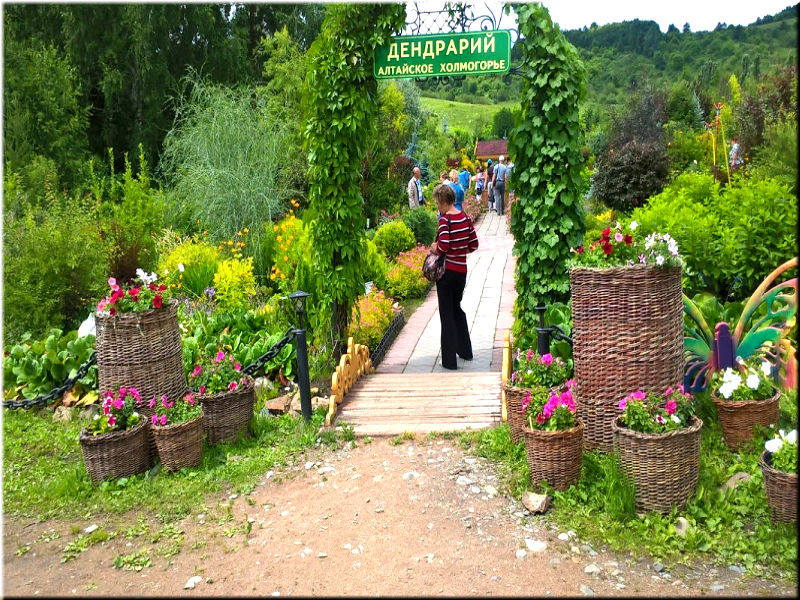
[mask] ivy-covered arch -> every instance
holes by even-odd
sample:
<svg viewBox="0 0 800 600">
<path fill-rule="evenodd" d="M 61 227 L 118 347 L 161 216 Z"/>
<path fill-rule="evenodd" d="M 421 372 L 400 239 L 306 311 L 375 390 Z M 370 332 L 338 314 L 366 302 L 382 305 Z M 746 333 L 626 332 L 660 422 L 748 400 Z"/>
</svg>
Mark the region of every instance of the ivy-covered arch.
<svg viewBox="0 0 800 600">
<path fill-rule="evenodd" d="M 570 248 L 582 244 L 583 218 L 580 188 L 580 173 L 583 161 L 580 151 L 582 139 L 579 117 L 579 103 L 585 92 L 585 71 L 576 49 L 569 43 L 541 4 L 518 4 L 513 6 L 517 12 L 522 60 L 518 70 L 524 78 L 520 122 L 509 135 L 509 155 L 515 157 L 510 186 L 514 189 L 516 198 L 511 215 L 511 230 L 515 239 L 514 253 L 517 257 L 516 276 L 515 337 L 531 343 L 536 328 L 534 307 L 539 304 L 565 299 L 569 291 L 569 280 L 566 265 Z"/>
<path fill-rule="evenodd" d="M 352 303 L 363 290 L 362 263 L 365 248 L 363 202 L 359 187 L 361 176 L 360 164 L 367 146 L 367 141 L 374 130 L 377 104 L 377 83 L 373 75 L 374 49 L 385 44 L 405 25 L 405 7 L 401 4 L 337 4 L 328 6 L 321 33 L 310 49 L 310 70 L 307 80 L 308 113 L 305 132 L 308 155 L 309 199 L 313 261 L 317 286 L 315 304 L 320 309 L 331 308 L 334 339 L 341 343 Z"/>
</svg>

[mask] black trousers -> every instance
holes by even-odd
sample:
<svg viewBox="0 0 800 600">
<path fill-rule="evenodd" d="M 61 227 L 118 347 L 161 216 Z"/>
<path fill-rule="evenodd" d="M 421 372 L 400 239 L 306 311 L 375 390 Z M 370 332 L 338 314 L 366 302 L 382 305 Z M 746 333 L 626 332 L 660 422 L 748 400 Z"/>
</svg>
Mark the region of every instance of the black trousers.
<svg viewBox="0 0 800 600">
<path fill-rule="evenodd" d="M 468 324 L 466 316 L 460 305 L 466 282 L 466 274 L 455 272 L 448 269 L 443 276 L 437 283 L 437 289 L 438 305 L 441 323 L 441 353 L 443 366 L 448 369 L 457 369 L 456 355 L 468 360 L 472 360 L 472 350 Z"/>
</svg>

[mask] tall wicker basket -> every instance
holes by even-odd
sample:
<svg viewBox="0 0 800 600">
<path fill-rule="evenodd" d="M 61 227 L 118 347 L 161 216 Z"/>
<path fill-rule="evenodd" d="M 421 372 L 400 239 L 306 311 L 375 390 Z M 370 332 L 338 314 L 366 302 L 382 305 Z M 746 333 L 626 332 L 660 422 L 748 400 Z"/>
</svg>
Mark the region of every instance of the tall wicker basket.
<svg viewBox="0 0 800 600">
<path fill-rule="evenodd" d="M 620 414 L 616 407 L 620 399 L 634 390 L 663 392 L 667 387 L 679 384 L 683 378 L 683 341 L 681 268 L 635 265 L 602 269 L 581 267 L 570 270 L 573 324 L 575 396 L 578 414 L 585 426 L 584 445 L 588 450 L 596 447 L 609 452 L 613 447 L 612 421 Z"/>
<path fill-rule="evenodd" d="M 744 444 L 752 439 L 754 427 L 759 426 L 767 427 L 778 422 L 779 414 L 779 408 L 780 390 L 776 390 L 773 396 L 769 399 L 757 401 L 728 401 L 719 398 L 714 390 L 712 390 L 712 399 L 717 409 L 719 421 L 722 429 L 724 441 L 729 450 L 736 451 Z"/>
<path fill-rule="evenodd" d="M 512 442 L 517 443 L 522 437 L 522 433 L 524 425 L 524 416 L 521 410 L 521 404 L 528 391 L 527 389 L 513 386 L 506 383 L 502 386 L 506 394 L 507 420 L 509 427 Z"/>
<path fill-rule="evenodd" d="M 797 518 L 798 480 L 796 473 L 789 473 L 777 470 L 772 467 L 771 454 L 765 450 L 758 461 L 763 474 L 771 521 L 775 523 L 785 523 L 796 522 Z"/>
<path fill-rule="evenodd" d="M 615 444 L 619 453 L 623 471 L 632 479 L 635 485 L 635 502 L 637 511 L 657 511 L 663 514 L 669 513 L 674 505 L 682 509 L 696 491 L 699 470 L 700 433 L 703 421 L 694 416 L 691 426 L 663 433 L 640 433 L 626 428 L 619 417 L 612 422 Z"/>
<path fill-rule="evenodd" d="M 578 425 L 568 430 L 556 431 L 544 431 L 523 427 L 523 438 L 525 443 L 526 455 L 530 471 L 530 479 L 534 485 L 544 480 L 557 490 L 564 490 L 578 481 L 581 472 L 582 454 L 583 449 L 582 440 L 584 429 L 583 424 L 578 420 Z"/>
<path fill-rule="evenodd" d="M 255 396 L 254 386 L 250 384 L 239 388 L 233 391 L 210 395 L 199 396 L 198 399 L 203 408 L 203 425 L 208 443 L 215 443 L 225 441 L 235 441 L 240 434 L 246 437 L 250 435 L 249 425 L 254 412 Z"/>
<path fill-rule="evenodd" d="M 203 447 L 203 416 L 201 415 L 191 420 L 172 425 L 152 427 L 152 432 L 162 465 L 167 471 L 175 471 L 185 467 L 197 466 L 201 462 Z"/>
<path fill-rule="evenodd" d="M 151 457 L 148 438 L 149 426 L 146 421 L 124 431 L 115 431 L 103 434 L 93 435 L 83 431 L 79 437 L 86 469 L 93 483 L 97 483 L 105 479 L 127 476 L 144 472 L 150 467 Z"/>
</svg>

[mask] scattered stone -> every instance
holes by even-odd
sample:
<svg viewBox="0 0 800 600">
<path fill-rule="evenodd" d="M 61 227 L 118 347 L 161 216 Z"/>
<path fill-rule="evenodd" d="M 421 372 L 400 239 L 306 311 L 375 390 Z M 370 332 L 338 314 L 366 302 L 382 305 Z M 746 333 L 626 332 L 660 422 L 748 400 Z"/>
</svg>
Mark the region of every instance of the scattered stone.
<svg viewBox="0 0 800 600">
<path fill-rule="evenodd" d="M 535 553 L 540 553 L 546 550 L 547 546 L 545 542 L 528 538 L 524 539 L 528 551 Z"/>
<path fill-rule="evenodd" d="M 305 470 L 309 470 L 314 466 L 314 462 L 312 461 L 307 461 L 304 466 Z"/>
<path fill-rule="evenodd" d="M 434 553 L 430 553 L 426 555 L 426 559 L 429 564 L 433 562 L 434 557 Z"/>
<path fill-rule="evenodd" d="M 70 408 L 62 405 L 57 407 L 53 415 L 53 422 L 68 422 L 72 420 L 72 412 Z"/>
<path fill-rule="evenodd" d="M 480 490 L 479 486 L 475 485 L 471 485 L 469 489 L 470 489 L 471 492 L 475 494 L 479 494 L 481 490 Z"/>
<path fill-rule="evenodd" d="M 382 507 L 376 507 L 375 512 L 378 513 L 382 513 L 384 512 L 384 508 Z"/>
<path fill-rule="evenodd" d="M 744 569 L 741 566 L 737 565 L 729 565 L 728 569 L 738 574 L 740 574 L 744 573 Z"/>
<path fill-rule="evenodd" d="M 456 483 L 459 485 L 465 486 L 473 484 L 472 480 L 463 475 L 461 475 L 457 478 Z"/>
<path fill-rule="evenodd" d="M 690 527 L 690 525 L 687 519 L 683 517 L 679 517 L 673 526 L 677 534 L 681 537 L 685 537 Z"/>
<path fill-rule="evenodd" d="M 576 544 L 575 546 L 574 544 L 570 546 L 570 551 L 574 554 L 580 554 L 580 549 Z"/>
<path fill-rule="evenodd" d="M 463 459 L 465 463 L 471 466 L 473 466 L 477 463 L 477 459 L 473 457 L 466 457 Z"/>
<path fill-rule="evenodd" d="M 420 475 L 420 474 L 414 471 L 403 473 L 402 478 L 405 480 L 415 479 L 421 476 Z"/>
<path fill-rule="evenodd" d="M 710 589 L 711 589 L 712 592 L 718 593 L 723 591 L 724 589 L 724 585 L 720 585 L 719 584 L 715 585 L 712 585 Z"/>
<path fill-rule="evenodd" d="M 550 565 L 555 566 L 559 565 L 561 561 L 558 557 L 553 557 L 555 558 L 551 558 L 549 562 Z"/>
<path fill-rule="evenodd" d="M 318 552 L 317 557 L 321 559 L 325 558 L 328 556 L 327 553 L 323 552 Z"/>
<path fill-rule="evenodd" d="M 292 397 L 288 395 L 283 395 L 268 401 L 265 403 L 265 407 L 268 413 L 277 415 L 286 413 L 289 409 L 292 401 Z"/>
<path fill-rule="evenodd" d="M 621 590 L 625 589 L 626 585 L 623 583 L 619 583 L 615 584 L 615 586 L 617 589 Z"/>
<path fill-rule="evenodd" d="M 748 481 L 751 477 L 749 473 L 743 472 L 737 472 L 726 481 L 719 489 L 724 494 L 731 490 L 735 489 L 740 484 Z"/>
<path fill-rule="evenodd" d="M 526 550 L 522 549 L 518 549 L 516 552 L 516 558 L 519 559 L 524 559 L 527 554 Z"/>
<path fill-rule="evenodd" d="M 569 530 L 568 529 L 567 534 L 570 539 L 576 536 L 577 535 L 574 530 Z"/>
<path fill-rule="evenodd" d="M 543 513 L 547 510 L 549 503 L 549 496 L 545 494 L 535 494 L 531 492 L 526 492 L 522 498 L 522 503 L 528 511 L 534 514 Z M 568 539 L 569 535 L 565 535 L 564 539 Z M 562 539 L 560 535 L 558 539 Z"/>
<path fill-rule="evenodd" d="M 596 552 L 591 545 L 587 544 L 581 544 L 581 549 L 592 557 L 596 556 L 597 554 Z"/>
<path fill-rule="evenodd" d="M 91 405 L 80 411 L 79 415 L 79 419 L 84 420 L 93 420 L 95 415 L 99 415 L 100 410 L 97 405 Z"/>
<path fill-rule="evenodd" d="M 569 538 L 568 534 L 566 533 L 561 533 L 557 536 L 559 540 L 563 541 L 567 541 Z"/>
<path fill-rule="evenodd" d="M 202 581 L 202 577 L 198 576 L 191 576 L 187 581 L 184 587 L 184 589 L 194 589 L 196 585 Z"/>
<path fill-rule="evenodd" d="M 653 568 L 657 573 L 661 573 L 664 569 L 664 565 L 658 562 L 653 563 Z"/>
<path fill-rule="evenodd" d="M 581 584 L 579 590 L 580 588 L 581 593 L 586 596 L 590 596 L 594 595 L 594 591 L 588 586 Z"/>
<path fill-rule="evenodd" d="M 317 468 L 317 472 L 320 474 L 335 473 L 336 471 L 334 467 L 330 466 L 325 466 L 318 469 Z"/>
<path fill-rule="evenodd" d="M 95 531 L 99 528 L 99 526 L 95 524 L 93 524 L 85 528 L 84 533 L 88 535 L 89 534 L 93 533 Z"/>
<path fill-rule="evenodd" d="M 495 497 L 498 493 L 498 491 L 495 487 L 491 485 L 488 485 L 484 487 L 484 489 L 485 493 L 491 498 Z"/>
<path fill-rule="evenodd" d="M 288 516 L 290 513 L 290 511 L 286 510 L 285 510 L 281 512 L 281 516 Z"/>
<path fill-rule="evenodd" d="M 585 567 L 584 572 L 589 575 L 596 577 L 603 571 L 599 566 L 594 563 L 590 563 Z"/>
<path fill-rule="evenodd" d="M 229 496 L 229 500 L 236 500 L 238 498 L 238 494 L 232 494 Z"/>
</svg>

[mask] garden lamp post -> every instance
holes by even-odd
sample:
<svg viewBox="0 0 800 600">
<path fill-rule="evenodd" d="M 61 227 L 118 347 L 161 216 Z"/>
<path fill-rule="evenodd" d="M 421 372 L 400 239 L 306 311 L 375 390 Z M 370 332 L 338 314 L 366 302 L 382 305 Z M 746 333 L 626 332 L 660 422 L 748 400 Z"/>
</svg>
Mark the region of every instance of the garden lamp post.
<svg viewBox="0 0 800 600">
<path fill-rule="evenodd" d="M 302 415 L 305 420 L 309 421 L 311 417 L 311 403 L 309 373 L 305 321 L 305 309 L 306 299 L 310 295 L 306 292 L 298 290 L 289 295 L 289 299 L 293 302 L 295 311 L 298 317 L 299 326 L 294 331 L 296 345 L 298 376 L 298 383 L 300 390 L 300 399 Z"/>
<path fill-rule="evenodd" d="M 545 326 L 545 317 L 546 305 L 537 305 L 534 309 L 538 314 L 539 323 L 537 329 L 537 353 L 542 356 L 550 352 L 550 343 L 549 339 L 550 333 L 550 328 Z"/>
</svg>

